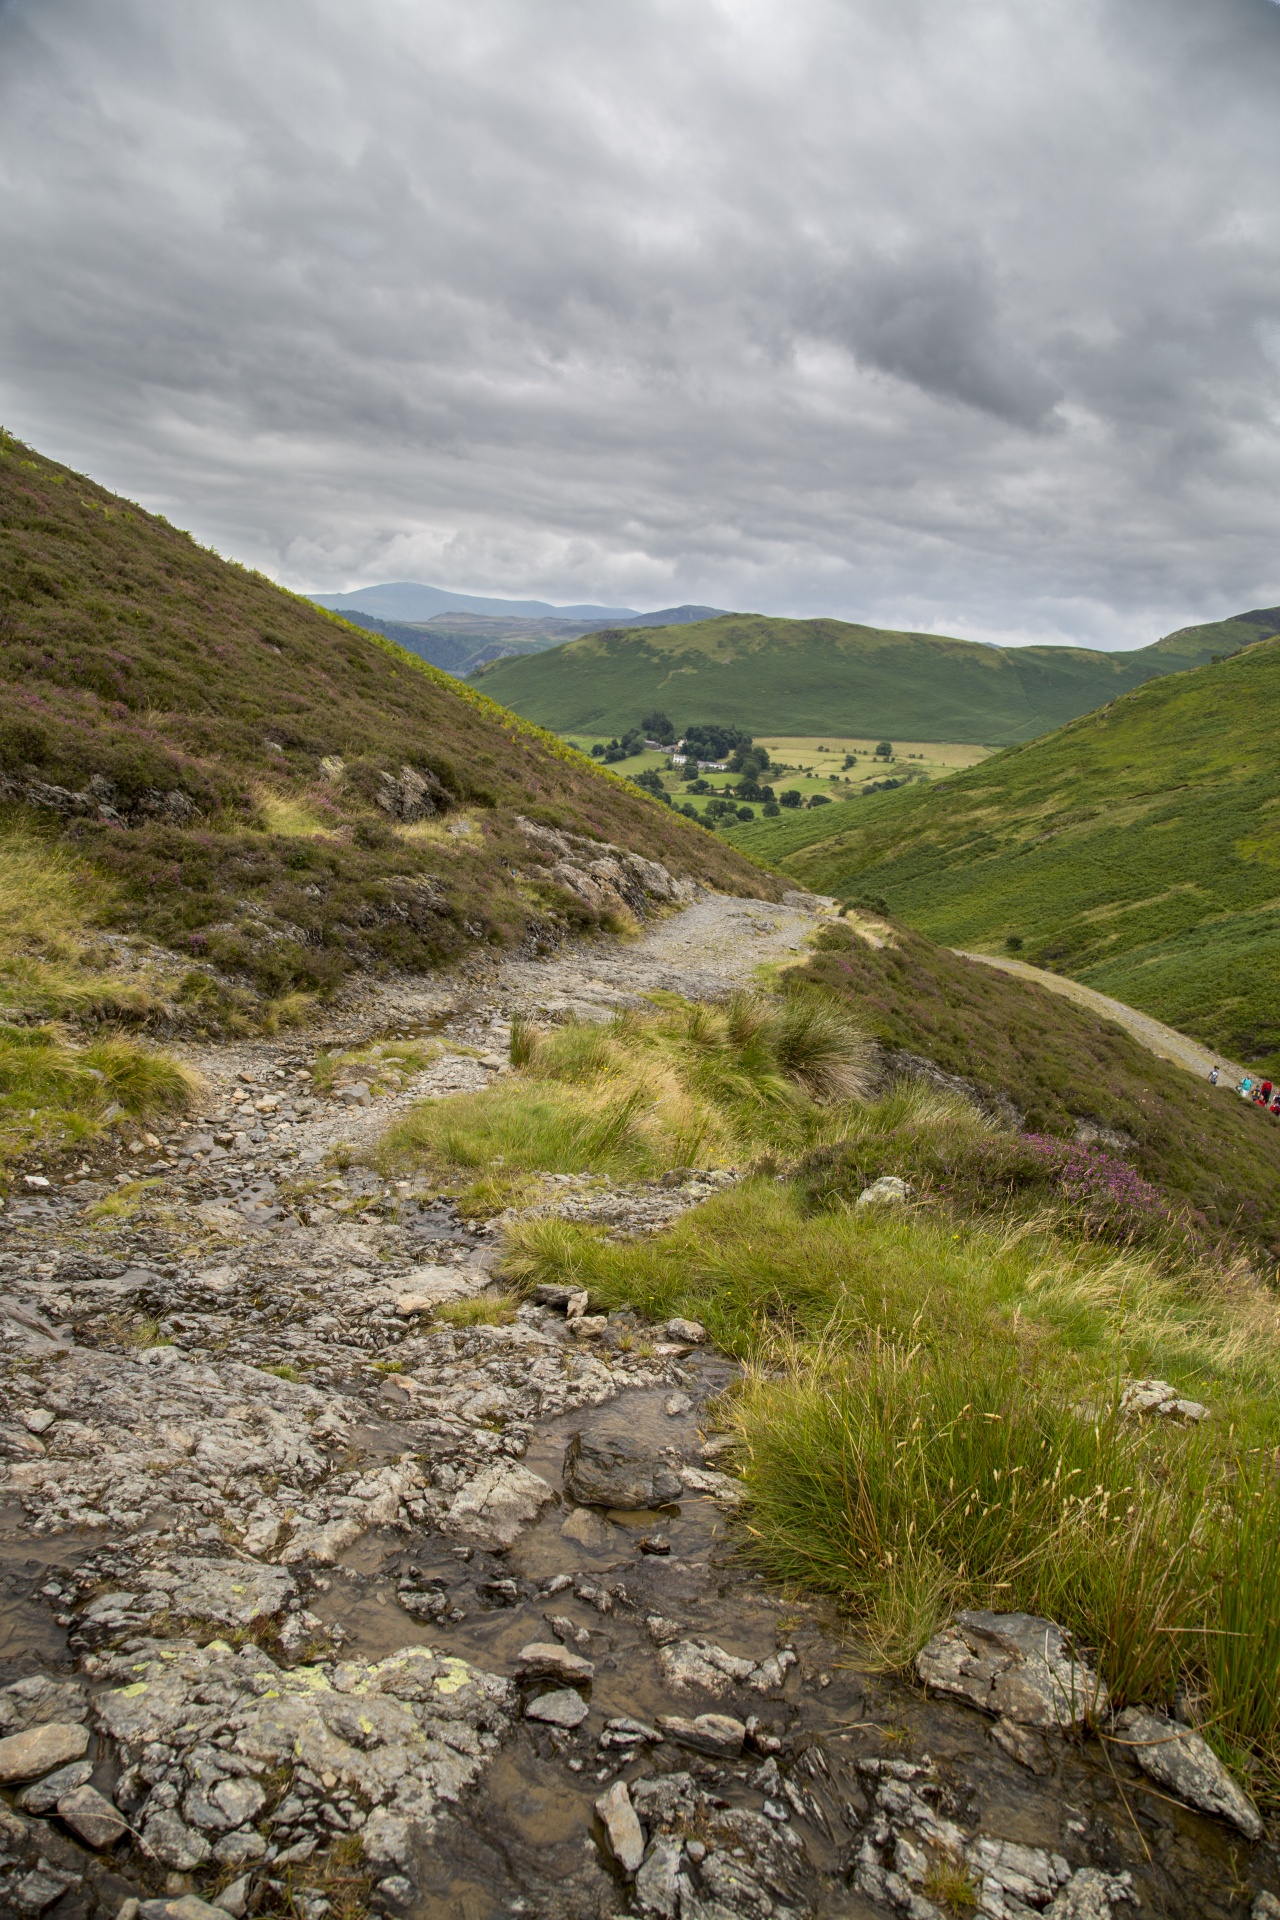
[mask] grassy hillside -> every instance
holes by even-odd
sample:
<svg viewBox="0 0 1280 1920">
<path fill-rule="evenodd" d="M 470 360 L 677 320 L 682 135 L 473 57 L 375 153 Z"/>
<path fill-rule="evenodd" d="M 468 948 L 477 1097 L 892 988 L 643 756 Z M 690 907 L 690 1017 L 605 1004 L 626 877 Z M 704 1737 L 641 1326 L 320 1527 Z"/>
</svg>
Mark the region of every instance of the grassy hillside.
<svg viewBox="0 0 1280 1920">
<path fill-rule="evenodd" d="M 1139 1132 L 1143 1163 L 1208 1186 L 1258 1185 L 1276 1228 L 1277 1140 L 1238 1106 L 1141 1055 L 1125 1036 L 941 952 L 897 926 L 876 928 L 876 948 L 841 924 L 820 934 L 820 952 L 772 995 L 742 995 L 715 1012 L 675 1000 L 599 1027 L 519 1032 L 514 1073 L 479 1093 L 409 1112 L 382 1142 L 381 1170 L 426 1176 L 473 1204 L 526 1208 L 505 1232 L 500 1277 L 524 1291 L 546 1282 L 584 1290 L 624 1345 L 675 1313 L 702 1320 L 718 1345 L 746 1362 L 742 1390 L 719 1410 L 730 1449 L 716 1460 L 744 1481 L 743 1542 L 774 1577 L 830 1593 L 878 1660 L 903 1667 L 958 1605 L 1026 1608 L 1060 1621 L 1092 1649 L 1116 1702 L 1189 1698 L 1206 1734 L 1257 1792 L 1280 1785 L 1280 1714 L 1273 1683 L 1280 1643 L 1275 1607 L 1280 1496 L 1268 1467 L 1280 1436 L 1280 1338 L 1273 1293 L 1125 1160 L 1060 1139 L 1020 1136 L 956 1092 L 902 1084 L 863 1093 L 865 1023 L 889 1041 L 919 1038 L 918 1016 L 958 1066 L 1007 1072 L 1052 1129 L 1082 1100 Z M 685 1164 L 695 1134 L 702 1165 L 737 1164 L 741 1178 L 655 1234 L 625 1237 L 536 1204 L 556 1171 L 652 1180 Z M 1155 1376 L 1213 1410 L 1194 1438 L 1172 1421 L 1121 1416 L 1123 1383 Z M 867 1182 L 888 1173 L 910 1183 L 901 1204 L 855 1205 Z"/>
<path fill-rule="evenodd" d="M 988 951 L 1017 940 L 1022 958 L 1072 975 L 1246 1061 L 1280 1067 L 1280 776 L 1273 721 L 1280 698 L 1280 641 L 1265 639 L 1215 664 L 1155 681 L 1035 744 L 1014 748 L 930 791 L 916 789 L 864 798 L 837 810 L 839 823 L 813 814 L 736 829 L 733 841 L 807 885 L 847 895 L 872 893 L 935 939 Z"/>
<path fill-rule="evenodd" d="M 1111 654 L 1061 647 L 996 648 L 942 636 L 887 631 L 828 619 L 793 620 L 731 613 L 690 626 L 652 631 L 604 630 L 534 656 L 504 660 L 482 670 L 481 684 L 494 698 L 556 732 L 622 733 L 654 706 L 666 710 L 679 729 L 695 721 L 722 721 L 759 733 L 864 735 L 999 745 L 1034 738 L 1156 676 L 1204 661 L 1258 636 L 1249 619 L 1185 631 L 1138 652 Z"/>
<path fill-rule="evenodd" d="M 0 443 L 0 977 L 11 1009 L 79 1011 L 105 998 L 113 1012 L 139 1011 L 122 986 L 108 934 L 151 940 L 180 962 L 165 988 L 170 1000 L 216 1022 L 232 1002 L 328 990 L 355 969 L 429 965 L 486 943 L 508 944 L 585 914 L 549 878 L 515 823 L 517 813 L 624 846 L 730 891 L 767 892 L 772 882 L 724 844 L 421 660 L 199 547 L 189 536 L 5 436 Z M 34 869 L 51 878 L 42 905 L 21 877 Z"/>
</svg>

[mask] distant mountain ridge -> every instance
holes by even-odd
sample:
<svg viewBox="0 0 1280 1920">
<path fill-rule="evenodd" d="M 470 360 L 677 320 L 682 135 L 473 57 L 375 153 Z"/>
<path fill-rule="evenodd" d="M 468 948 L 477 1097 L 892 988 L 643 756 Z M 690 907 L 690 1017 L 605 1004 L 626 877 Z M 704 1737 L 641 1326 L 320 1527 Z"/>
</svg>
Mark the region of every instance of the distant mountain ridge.
<svg viewBox="0 0 1280 1920">
<path fill-rule="evenodd" d="M 388 582 L 340 594 L 306 594 L 313 603 L 340 613 L 358 612 L 382 620 L 412 624 L 426 623 L 441 613 L 465 613 L 503 617 L 538 617 L 599 624 L 624 622 L 632 626 L 677 624 L 716 616 L 722 609 L 688 605 L 646 613 L 632 608 L 591 604 L 558 605 L 537 600 L 514 600 L 457 593 L 418 582 Z"/>
<path fill-rule="evenodd" d="M 1110 653 L 1067 646 L 1001 647 L 935 634 L 886 630 L 830 619 L 797 619 L 730 613 L 696 623 L 645 629 L 610 627 L 483 668 L 483 690 L 515 711 L 559 733 L 621 733 L 654 707 L 667 711 L 678 729 L 696 720 L 735 725 L 753 733 L 861 737 L 1006 745 L 1034 738 L 1117 698 L 1145 681 L 1229 654 L 1280 627 L 1280 611 L 1263 609 L 1218 623 L 1182 629 L 1139 651 Z"/>
<path fill-rule="evenodd" d="M 547 614 L 485 614 L 466 609 L 441 611 L 424 620 L 402 621 L 385 619 L 362 609 L 337 609 L 348 621 L 379 633 L 457 677 L 464 677 L 504 657 L 541 652 L 600 628 L 601 621 L 590 618 L 568 618 L 566 609 Z M 630 616 L 633 627 L 651 627 L 686 624 L 714 616 L 716 610 L 692 605 Z"/>
</svg>

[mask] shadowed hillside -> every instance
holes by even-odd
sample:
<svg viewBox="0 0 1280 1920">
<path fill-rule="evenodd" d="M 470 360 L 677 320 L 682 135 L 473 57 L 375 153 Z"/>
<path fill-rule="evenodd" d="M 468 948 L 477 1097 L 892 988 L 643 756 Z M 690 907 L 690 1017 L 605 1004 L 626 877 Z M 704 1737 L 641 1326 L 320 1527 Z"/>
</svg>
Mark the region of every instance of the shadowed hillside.
<svg viewBox="0 0 1280 1920">
<path fill-rule="evenodd" d="M 558 885 L 516 815 L 620 845 L 725 890 L 756 892 L 773 884 L 740 855 L 475 692 L 392 645 L 200 547 L 186 534 L 7 437 L 0 441 L 0 760 L 9 879 L 10 1000 L 63 1006 L 94 929 L 141 934 L 196 963 L 182 990 L 197 1003 L 217 1001 L 212 976 L 268 997 L 329 989 L 355 969 L 428 965 L 485 944 L 510 945 L 594 918 L 592 909 Z M 32 920 L 30 887 L 11 876 L 32 871 L 32 849 L 55 894 Z"/>
</svg>

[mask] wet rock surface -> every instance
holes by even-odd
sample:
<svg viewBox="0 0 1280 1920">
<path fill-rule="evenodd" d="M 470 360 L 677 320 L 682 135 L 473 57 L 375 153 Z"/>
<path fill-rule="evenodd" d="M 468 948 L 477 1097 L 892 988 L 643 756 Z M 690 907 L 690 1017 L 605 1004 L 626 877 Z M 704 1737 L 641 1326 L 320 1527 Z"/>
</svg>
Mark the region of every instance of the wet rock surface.
<svg viewBox="0 0 1280 1920">
<path fill-rule="evenodd" d="M 1068 1730 L 1105 1718 L 1109 1705 L 1105 1685 L 1054 1623 L 1026 1614 L 964 1611 L 929 1641 L 916 1660 L 918 1679 L 940 1691 L 954 1695 L 1019 1726 Z"/>
<path fill-rule="evenodd" d="M 1142 1771 L 1190 1804 L 1228 1820 L 1251 1840 L 1261 1839 L 1264 1829 L 1256 1808 L 1198 1732 L 1161 1714 L 1130 1707 L 1117 1717 L 1114 1730 Z"/>
<path fill-rule="evenodd" d="M 652 989 L 715 995 L 797 945 L 812 923 L 804 908 L 703 900 L 635 943 L 377 989 L 334 1045 L 408 1031 L 437 1038 L 444 1053 L 393 1087 L 372 1061 L 327 1097 L 298 1078 L 317 1043 L 260 1042 L 208 1052 L 209 1111 L 163 1140 L 120 1196 L 94 1177 L 32 1190 L 0 1215 L 0 1563 L 6 1631 L 0 1656 L 0 1913 L 68 1920 L 243 1920 L 255 1914 L 346 1920 L 355 1915 L 583 1920 L 635 1914 L 691 1920 L 951 1913 L 1102 1920 L 1114 1911 L 1240 1919 L 1280 1881 L 1266 1842 L 1250 1852 L 1226 1807 L 1193 1813 L 1123 1745 L 1075 1731 L 1085 1658 L 1044 1634 L 964 1615 L 934 1653 L 928 1690 L 859 1671 L 834 1618 L 773 1590 L 736 1555 L 734 1454 L 717 1442 L 715 1404 L 733 1373 L 695 1322 L 645 1328 L 572 1292 L 527 1304 L 505 1324 L 450 1325 L 438 1310 L 487 1294 L 500 1239 L 427 1189 L 381 1180 L 367 1158 L 386 1121 L 411 1102 L 493 1083 L 512 1016 L 603 1018 Z M 621 1234 L 646 1233 L 725 1183 L 693 1170 L 653 1189 L 547 1185 L 542 1200 Z"/>
</svg>

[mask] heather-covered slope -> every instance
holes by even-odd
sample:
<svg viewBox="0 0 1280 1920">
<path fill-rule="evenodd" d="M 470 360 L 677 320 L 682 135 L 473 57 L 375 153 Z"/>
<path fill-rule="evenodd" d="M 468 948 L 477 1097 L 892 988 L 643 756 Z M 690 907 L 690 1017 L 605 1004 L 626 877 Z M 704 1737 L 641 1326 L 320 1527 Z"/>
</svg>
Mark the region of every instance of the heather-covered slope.
<svg viewBox="0 0 1280 1920">
<path fill-rule="evenodd" d="M 5 800 L 3 858 L 20 877 L 37 842 L 58 874 L 61 912 L 27 924 L 20 878 L 6 899 L 10 1004 L 61 1005 L 52 975 L 85 972 L 88 935 L 102 927 L 145 935 L 197 964 L 180 990 L 197 1001 L 215 999 L 211 973 L 261 995 L 326 989 L 355 968 L 428 965 L 484 943 L 513 944 L 539 928 L 592 919 L 591 907 L 554 884 L 548 859 L 517 826 L 517 815 L 621 846 L 721 889 L 759 894 L 777 887 L 745 858 L 488 700 L 395 647 L 201 548 L 186 534 L 5 436 L 0 442 L 0 772 Z"/>
</svg>

